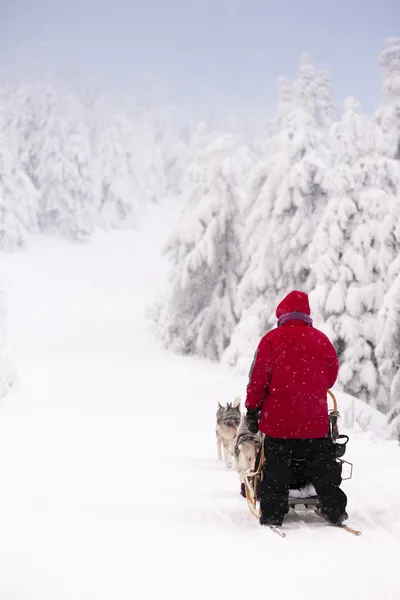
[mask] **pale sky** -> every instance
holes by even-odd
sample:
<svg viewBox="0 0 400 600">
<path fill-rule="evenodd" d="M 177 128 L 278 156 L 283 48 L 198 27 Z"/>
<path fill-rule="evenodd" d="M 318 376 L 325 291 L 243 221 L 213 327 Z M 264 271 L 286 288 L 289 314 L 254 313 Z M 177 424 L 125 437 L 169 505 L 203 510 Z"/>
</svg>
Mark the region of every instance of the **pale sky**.
<svg viewBox="0 0 400 600">
<path fill-rule="evenodd" d="M 354 95 L 361 103 L 365 112 L 372 112 L 379 101 L 380 87 L 380 72 L 377 59 L 387 37 L 400 34 L 400 0 L 0 0 L 0 67 L 17 74 L 23 69 L 37 73 L 43 70 L 62 71 L 70 75 L 94 79 L 107 89 L 125 89 L 149 81 L 166 89 L 174 100 L 185 104 L 217 101 L 230 107 L 241 106 L 250 111 L 273 107 L 276 99 L 276 78 L 281 75 L 293 76 L 296 72 L 300 53 L 309 51 L 314 62 L 329 69 L 334 86 L 336 103 L 340 107 L 345 95 Z"/>
</svg>

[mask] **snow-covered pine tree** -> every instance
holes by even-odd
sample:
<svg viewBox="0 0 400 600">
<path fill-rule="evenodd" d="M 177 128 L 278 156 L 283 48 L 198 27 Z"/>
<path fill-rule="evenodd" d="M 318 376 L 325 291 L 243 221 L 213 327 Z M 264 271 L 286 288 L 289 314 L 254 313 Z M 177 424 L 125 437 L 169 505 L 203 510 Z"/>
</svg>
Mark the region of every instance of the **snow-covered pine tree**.
<svg viewBox="0 0 400 600">
<path fill-rule="evenodd" d="M 398 273 L 385 296 L 384 302 L 379 314 L 379 323 L 380 329 L 379 342 L 376 349 L 376 353 L 379 363 L 379 369 L 386 394 L 386 404 L 384 408 L 389 411 L 387 415 L 387 420 L 391 436 L 400 441 L 400 279 L 399 262 L 397 259 L 394 264 Z M 389 278 L 391 279 L 393 275 L 391 272 Z M 399 248 L 398 244 L 395 245 Z"/>
<path fill-rule="evenodd" d="M 85 123 L 85 112 L 78 98 L 70 94 L 62 94 L 52 85 L 30 85 L 17 83 L 8 90 L 8 96 L 13 91 L 8 112 L 7 127 L 6 131 L 11 141 L 11 146 L 17 155 L 21 165 L 36 189 L 38 200 L 35 210 L 37 220 L 42 231 L 57 232 L 74 239 L 81 239 L 87 237 L 93 229 L 95 212 L 93 208 L 94 198 L 93 163 L 92 157 L 90 132 Z M 32 204 L 35 197 L 33 193 Z"/>
<path fill-rule="evenodd" d="M 325 177 L 331 161 L 331 152 L 326 140 L 328 130 L 332 122 L 333 107 L 331 99 L 331 89 L 328 75 L 323 71 L 316 71 L 306 53 L 301 59 L 299 76 L 294 85 L 294 109 L 288 117 L 286 125 L 291 133 L 288 148 L 288 171 L 278 191 L 271 222 L 275 244 L 279 247 L 279 276 L 275 280 L 277 297 L 284 295 L 292 289 L 303 289 L 308 292 L 312 288 L 313 282 L 308 260 L 308 249 L 326 205 Z"/>
<path fill-rule="evenodd" d="M 170 289 L 163 308 L 159 311 L 157 321 L 158 328 L 165 345 L 174 351 L 185 354 L 196 354 L 217 361 L 229 343 L 237 318 L 234 308 L 238 282 L 241 275 L 241 248 L 240 217 L 243 192 L 244 171 L 247 167 L 249 158 L 247 149 L 232 136 L 220 136 L 197 156 L 188 170 L 183 186 L 185 201 L 181 217 L 176 230 L 170 238 L 165 249 L 166 254 L 173 265 L 170 277 Z"/>
<path fill-rule="evenodd" d="M 286 149 L 287 139 L 282 133 L 283 124 L 293 109 L 292 86 L 287 78 L 281 77 L 278 81 L 278 100 L 275 118 L 270 125 L 269 134 L 260 151 L 260 156 L 250 173 L 248 183 L 246 187 L 246 198 L 243 213 L 245 223 L 244 234 L 244 275 L 239 287 L 238 295 L 237 312 L 241 318 L 249 319 L 254 325 L 254 309 L 247 316 L 247 311 L 260 296 L 260 283 L 254 273 L 259 271 L 258 257 L 261 249 L 265 243 L 265 234 L 268 228 L 276 197 L 277 190 L 281 183 L 286 167 Z M 254 333 L 258 339 L 265 327 L 267 315 L 264 315 L 259 324 L 259 331 Z M 270 264 L 276 259 L 272 255 L 273 248 L 269 254 Z M 245 324 L 241 329 L 249 330 Z M 266 270 L 268 265 L 262 263 Z M 240 335 L 237 341 L 240 346 Z"/>
<path fill-rule="evenodd" d="M 245 236 L 249 259 L 257 248 L 261 237 L 262 237 L 269 219 L 273 204 L 271 200 L 274 196 L 274 192 L 279 180 L 273 177 L 280 162 L 282 149 L 286 150 L 286 139 L 281 136 L 283 122 L 293 109 L 292 87 L 288 79 L 281 76 L 278 80 L 278 101 L 275 118 L 270 124 L 268 137 L 264 141 L 259 151 L 260 155 L 250 174 L 246 192 L 246 204 L 244 210 L 244 214 L 246 218 Z"/>
<path fill-rule="evenodd" d="M 277 191 L 285 171 L 286 159 L 285 153 L 287 141 L 282 132 L 283 123 L 293 109 L 293 94 L 291 82 L 284 76 L 278 79 L 278 99 L 275 116 L 268 128 L 268 137 L 264 139 L 249 175 L 245 190 L 243 209 L 243 277 L 239 284 L 235 311 L 239 320 L 229 345 L 223 356 L 223 362 L 242 373 L 248 371 L 256 347 L 267 326 L 269 316 L 265 309 L 265 299 L 260 292 L 260 282 L 258 278 L 259 265 L 255 257 L 259 257 L 260 249 L 265 243 L 265 232 L 267 231 L 273 209 Z M 269 263 L 263 265 L 267 274 L 277 260 L 271 247 L 265 261 Z"/>
<path fill-rule="evenodd" d="M 39 205 L 39 223 L 42 231 L 59 234 L 78 241 L 85 240 L 93 232 L 96 215 L 95 211 L 93 167 L 90 145 L 90 139 L 88 130 L 83 124 L 74 126 L 58 115 L 53 114 L 47 120 L 40 131 L 35 146 L 35 164 L 34 177 L 40 194 Z"/>
<path fill-rule="evenodd" d="M 392 37 L 387 40 L 386 46 L 380 55 L 379 60 L 382 70 L 382 99 L 381 104 L 376 113 L 375 117 L 384 132 L 388 146 L 388 154 L 400 160 L 400 37 Z"/>
<path fill-rule="evenodd" d="M 264 161 L 254 170 L 252 181 L 254 199 L 251 205 L 247 231 L 249 256 L 239 293 L 241 319 L 250 319 L 253 323 L 256 316 L 260 330 L 254 335 L 259 337 L 274 323 L 275 307 L 280 298 L 292 289 L 303 289 L 307 291 L 311 288 L 310 271 L 307 256 L 308 248 L 325 205 L 324 177 L 329 163 L 329 150 L 325 141 L 327 125 L 331 120 L 332 107 L 329 98 L 326 74 L 315 71 L 307 56 L 302 56 L 299 76 L 292 88 L 284 78 L 279 83 L 278 115 L 266 144 Z M 238 352 L 230 348 L 230 363 Z M 240 328 L 248 334 L 248 327 L 241 323 Z M 240 338 L 236 342 L 240 347 Z"/>
<path fill-rule="evenodd" d="M 397 250 L 397 256 L 389 267 L 383 282 L 385 294 L 383 303 L 378 313 L 378 341 L 375 353 L 377 358 L 381 380 L 385 391 L 385 402 L 381 408 L 385 411 L 389 411 L 388 418 L 391 429 L 394 416 L 394 407 L 398 406 L 400 415 L 400 270 L 399 249 L 400 245 L 397 238 L 394 246 Z M 400 435 L 400 429 L 394 431 L 395 436 Z M 395 202 L 400 205 L 400 198 L 396 198 Z M 388 240 L 382 239 L 383 243 Z M 400 424 L 399 419 L 396 425 Z"/>
<path fill-rule="evenodd" d="M 169 107 L 149 106 L 136 117 L 137 129 L 140 134 L 140 146 L 134 163 L 138 163 L 139 171 L 144 177 L 144 186 L 146 194 L 143 198 L 148 202 L 158 203 L 171 196 L 175 198 L 179 195 L 180 184 L 185 166 L 186 148 L 179 136 L 179 125 L 174 122 L 172 111 Z"/>
<path fill-rule="evenodd" d="M 393 406 L 388 415 L 388 422 L 390 434 L 394 439 L 400 440 L 400 402 L 399 402 Z"/>
<path fill-rule="evenodd" d="M 316 69 L 312 63 L 308 53 L 304 53 L 300 59 L 299 75 L 293 85 L 293 99 L 296 106 L 301 107 L 311 116 L 316 127 L 320 129 L 325 130 L 332 125 L 332 119 L 334 112 L 334 106 L 332 100 L 332 88 L 330 78 L 328 72 L 323 69 Z"/>
<path fill-rule="evenodd" d="M 385 295 L 384 301 L 378 315 L 379 334 L 376 352 L 381 379 L 386 393 L 384 409 L 389 410 L 398 405 L 400 414 L 400 275 L 399 273 Z M 388 417 L 390 425 L 394 417 L 390 411 Z M 400 429 L 394 433 L 400 435 Z"/>
<path fill-rule="evenodd" d="M 387 213 L 383 222 L 380 232 L 381 237 L 380 260 L 379 264 L 383 282 L 384 294 L 384 300 L 378 314 L 379 332 L 376 354 L 382 381 L 386 392 L 386 402 L 384 407 L 387 411 L 395 404 L 400 401 L 400 276 L 400 163 L 395 159 L 386 158 L 386 162 L 392 161 L 392 170 L 387 180 L 391 187 L 392 192 Z"/>
<path fill-rule="evenodd" d="M 316 285 L 310 296 L 315 321 L 324 329 L 336 346 L 341 364 L 338 380 L 347 391 L 380 408 L 384 405 L 384 392 L 380 381 L 375 351 L 377 340 L 377 313 L 383 301 L 382 273 L 380 267 L 381 234 L 380 229 L 388 209 L 392 193 L 388 178 L 393 164 L 383 156 L 384 145 L 382 130 L 359 112 L 359 104 L 351 97 L 345 100 L 345 111 L 340 123 L 333 125 L 330 136 L 334 157 L 334 162 L 326 180 L 329 201 L 309 251 L 309 258 L 316 280 Z"/>
<path fill-rule="evenodd" d="M 2 215 L 0 219 L 2 230 L 2 240 L 1 247 L 10 249 L 23 245 L 27 233 L 37 232 L 38 228 L 37 216 L 38 204 L 38 193 L 29 175 L 27 167 L 30 161 L 31 146 L 30 141 L 30 133 L 34 130 L 30 111 L 25 108 L 32 103 L 32 99 L 29 86 L 18 83 L 13 83 L 2 87 L 0 91 L 0 121 L 1 133 L 0 150 L 2 163 L 1 174 L 2 197 L 1 206 Z"/>
<path fill-rule="evenodd" d="M 186 174 L 190 166 L 197 158 L 203 154 L 207 146 L 213 143 L 220 133 L 211 129 L 204 121 L 199 121 L 194 123 L 190 122 L 183 127 L 179 134 L 181 152 L 175 168 L 179 170 L 179 174 L 176 172 L 175 182 L 175 186 L 171 188 L 172 195 L 179 199 L 183 199 L 184 195 L 182 191 L 186 180 Z"/>
<path fill-rule="evenodd" d="M 380 230 L 381 243 L 379 264 L 383 282 L 384 300 L 378 314 L 379 334 L 376 352 L 382 383 L 386 392 L 384 409 L 388 410 L 400 401 L 400 266 L 400 161 L 385 155 L 384 162 L 391 168 L 386 170 L 385 184 L 390 190 L 389 201 L 387 211 Z"/>
<path fill-rule="evenodd" d="M 22 168 L 32 180 L 31 166 L 32 164 L 32 137 L 36 130 L 37 126 L 36 120 L 38 91 L 35 86 L 24 83 L 18 81 L 7 84 L 2 87 L 0 92 L 3 109 L 3 119 L 4 133 L 6 134 L 10 147 L 11 152 L 16 156 Z"/>
<path fill-rule="evenodd" d="M 392 166 L 386 177 L 386 184 L 390 186 L 391 194 L 388 210 L 381 228 L 380 267 L 384 284 L 384 302 L 378 314 L 379 320 L 379 336 L 376 351 L 381 379 L 386 393 L 383 409 L 388 410 L 400 402 L 400 341 L 399 337 L 400 317 L 399 311 L 400 307 L 400 38 L 389 38 L 384 49 L 379 58 L 382 69 L 382 98 L 381 103 L 375 115 L 375 120 L 382 128 L 385 138 L 385 148 L 386 164 Z M 388 418 L 392 429 L 396 429 L 395 422 L 395 408 L 389 414 Z"/>
<path fill-rule="evenodd" d="M 139 167 L 135 173 L 133 155 L 137 145 L 141 142 L 135 137 L 132 123 L 124 114 L 116 114 L 107 124 L 101 133 L 98 141 L 96 162 L 97 166 L 97 187 L 100 198 L 99 213 L 99 221 L 101 226 L 107 228 L 131 227 L 135 224 L 136 216 L 140 206 L 140 194 Z"/>
<path fill-rule="evenodd" d="M 37 199 L 37 193 L 32 183 L 21 167 L 17 158 L 10 149 L 10 144 L 5 134 L 0 134 L 0 251 L 13 250 L 24 245 L 27 233 L 35 231 L 36 225 L 36 216 L 35 212 Z"/>
</svg>

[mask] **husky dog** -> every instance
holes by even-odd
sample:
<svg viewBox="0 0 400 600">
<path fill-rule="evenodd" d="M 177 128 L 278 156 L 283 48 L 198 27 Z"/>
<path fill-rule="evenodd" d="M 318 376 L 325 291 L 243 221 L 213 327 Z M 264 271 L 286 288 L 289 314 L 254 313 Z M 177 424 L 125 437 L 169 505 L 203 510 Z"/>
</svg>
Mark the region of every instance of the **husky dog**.
<svg viewBox="0 0 400 600">
<path fill-rule="evenodd" d="M 240 423 L 241 414 L 240 409 L 240 398 L 236 398 L 232 403 L 226 403 L 225 408 L 218 402 L 218 409 L 216 415 L 216 427 L 217 449 L 219 460 L 222 460 L 222 447 L 223 449 L 225 463 L 228 468 L 232 468 L 232 462 L 233 450 L 238 427 Z"/>
<path fill-rule="evenodd" d="M 258 434 L 253 434 L 249 429 L 246 423 L 245 415 L 243 415 L 237 432 L 237 435 L 234 447 L 234 454 L 236 462 L 236 468 L 239 473 L 242 490 L 243 492 L 244 474 L 249 468 L 254 469 L 255 460 L 261 444 Z"/>
</svg>

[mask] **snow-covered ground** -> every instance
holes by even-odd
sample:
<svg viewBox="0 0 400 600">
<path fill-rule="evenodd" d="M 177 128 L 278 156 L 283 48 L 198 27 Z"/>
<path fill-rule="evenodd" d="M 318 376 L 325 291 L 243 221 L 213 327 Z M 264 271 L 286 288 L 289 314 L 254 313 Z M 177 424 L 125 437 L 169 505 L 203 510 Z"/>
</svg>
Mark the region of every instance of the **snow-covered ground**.
<svg viewBox="0 0 400 600">
<path fill-rule="evenodd" d="M 220 366 L 166 353 L 154 340 L 145 317 L 147 303 L 161 286 L 166 267 L 159 256 L 161 244 L 172 223 L 165 210 L 154 208 L 138 231 L 99 235 L 86 246 L 51 240 L 32 241 L 28 252 L 1 257 L 0 278 L 8 292 L 7 334 L 18 376 L 18 385 L 0 406 L 0 599 L 23 600 L 241 599 L 249 597 L 399 600 L 400 582 L 397 569 L 400 552 L 400 448 L 378 437 L 383 422 L 372 412 L 369 434 L 360 429 L 367 421 L 356 412 L 359 423 L 352 432 L 346 457 L 355 464 L 353 479 L 342 485 L 349 496 L 350 523 L 364 531 L 360 538 L 326 526 L 308 512 L 287 517 L 288 537 L 284 540 L 257 525 L 239 494 L 238 476 L 215 459 L 214 420 L 216 404 L 244 394 L 246 382 Z M 347 414 L 352 401 L 339 395 Z"/>
</svg>

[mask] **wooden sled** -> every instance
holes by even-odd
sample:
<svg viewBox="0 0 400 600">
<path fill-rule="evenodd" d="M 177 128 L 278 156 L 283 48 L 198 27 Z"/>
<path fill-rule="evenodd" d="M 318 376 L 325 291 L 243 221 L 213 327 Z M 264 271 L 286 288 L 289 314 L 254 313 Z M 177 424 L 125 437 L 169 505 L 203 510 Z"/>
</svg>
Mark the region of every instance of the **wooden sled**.
<svg viewBox="0 0 400 600">
<path fill-rule="evenodd" d="M 261 435 L 261 447 L 259 455 L 256 460 L 255 469 L 246 471 L 244 475 L 245 495 L 250 513 L 259 518 L 260 514 L 259 499 L 261 482 L 263 477 L 263 466 L 265 462 L 264 441 L 264 435 Z M 333 401 L 333 409 L 329 411 L 329 422 L 330 426 L 329 430 L 330 436 L 334 444 L 336 461 L 340 463 L 341 473 L 344 463 L 350 466 L 349 476 L 341 478 L 344 480 L 352 478 L 353 464 L 342 459 L 346 449 L 346 445 L 349 439 L 347 435 L 339 435 L 337 422 L 340 415 L 338 411 L 336 398 L 332 391 L 328 389 L 328 393 Z M 301 492 L 296 498 L 296 490 L 292 489 L 293 495 L 289 495 L 288 503 L 290 507 L 294 508 L 299 505 L 303 505 L 307 508 L 318 508 L 320 503 L 317 495 L 301 496 Z"/>
</svg>

